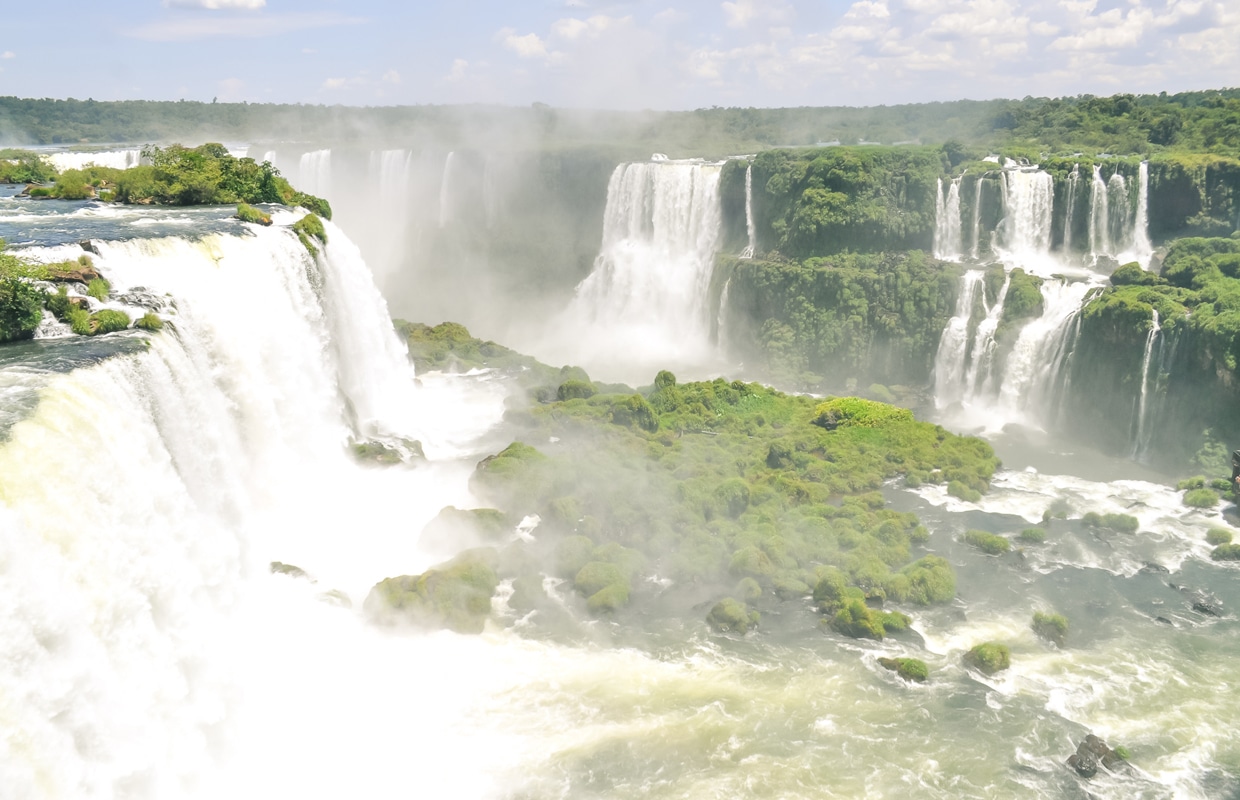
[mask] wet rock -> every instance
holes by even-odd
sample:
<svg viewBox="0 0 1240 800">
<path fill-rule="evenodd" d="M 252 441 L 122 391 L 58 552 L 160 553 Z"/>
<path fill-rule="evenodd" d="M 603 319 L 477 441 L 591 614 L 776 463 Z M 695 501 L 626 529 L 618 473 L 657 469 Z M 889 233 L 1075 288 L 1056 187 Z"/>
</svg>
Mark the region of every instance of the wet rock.
<svg viewBox="0 0 1240 800">
<path fill-rule="evenodd" d="M 905 658 L 878 658 L 878 664 L 888 670 L 896 672 L 902 679 L 912 682 L 925 682 L 928 678 L 928 669 L 925 663 L 917 659 Z"/>
<path fill-rule="evenodd" d="M 1209 592 L 1171 583 L 1171 587 L 1184 594 L 1192 609 L 1207 616 L 1222 617 L 1225 613 L 1225 609 L 1219 599 Z"/>
<path fill-rule="evenodd" d="M 307 578 L 309 577 L 304 570 L 296 566 L 277 561 L 270 562 L 270 572 L 274 574 L 280 574 L 287 575 L 294 578 Z"/>
<path fill-rule="evenodd" d="M 1079 745 L 1075 753 L 1067 759 L 1067 763 L 1083 778 L 1093 778 L 1097 773 L 1099 764 L 1109 771 L 1115 771 L 1124 767 L 1126 763 L 1120 753 L 1110 747 L 1100 738 L 1090 733 Z"/>
<path fill-rule="evenodd" d="M 100 275 L 92 265 L 77 263 L 76 268 L 62 268 L 48 267 L 47 272 L 47 280 L 58 283 L 78 283 L 87 284 L 92 280 L 98 279 Z"/>
<path fill-rule="evenodd" d="M 1170 570 L 1162 565 L 1152 562 L 1145 562 L 1138 572 L 1142 574 L 1169 574 Z"/>
<path fill-rule="evenodd" d="M 85 251 L 98 256 L 102 255 L 96 243 L 92 240 L 83 240 L 79 242 L 79 246 Z"/>
</svg>

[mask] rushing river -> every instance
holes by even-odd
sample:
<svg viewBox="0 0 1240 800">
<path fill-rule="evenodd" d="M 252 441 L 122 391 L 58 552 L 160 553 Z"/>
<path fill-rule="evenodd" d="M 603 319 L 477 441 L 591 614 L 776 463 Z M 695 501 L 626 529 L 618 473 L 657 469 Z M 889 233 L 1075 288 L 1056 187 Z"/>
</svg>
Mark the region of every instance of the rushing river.
<svg viewBox="0 0 1240 800">
<path fill-rule="evenodd" d="M 45 339 L 0 349 L 0 763 L 0 798 L 362 797 L 398 793 L 429 797 L 550 798 L 992 798 L 996 797 L 1219 798 L 1240 796 L 1240 637 L 1236 567 L 1211 562 L 1204 532 L 1224 522 L 1220 512 L 1192 511 L 1156 476 L 1072 450 L 1014 454 L 981 502 L 961 502 L 935 487 L 886 490 L 892 507 L 916 512 L 931 532 L 927 549 L 948 558 L 958 572 L 958 601 L 914 613 L 914 631 L 876 644 L 823 631 L 808 599 L 785 602 L 746 638 L 712 634 L 701 617 L 651 620 L 647 627 L 583 618 L 553 631 L 509 609 L 503 587 L 481 636 L 391 631 L 370 626 L 359 609 L 369 587 L 386 576 L 420 572 L 438 560 L 418 547 L 418 532 L 444 505 L 475 506 L 467 481 L 477 460 L 505 446 L 504 402 L 518 390 L 514 376 L 491 372 L 413 376 L 369 272 L 344 232 L 331 225 L 324 256 L 312 261 L 287 228 L 295 216 L 278 211 L 273 229 L 254 228 L 230 219 L 231 209 L 127 209 L 0 197 L 0 235 L 44 261 L 76 257 L 87 238 L 122 307 L 155 307 L 170 323 L 163 332 Z M 1141 521 L 1136 535 L 1101 532 L 1071 520 L 1050 523 L 1046 542 L 1003 557 L 989 557 L 956 541 L 970 527 L 1015 535 L 1057 500 L 1083 511 L 1130 513 Z M 356 432 L 421 439 L 429 461 L 415 468 L 369 469 L 350 458 L 344 444 Z M 1063 763 L 1089 731 L 1130 750 L 1132 769 L 1083 781 Z M 967 648 L 990 639 L 1012 645 L 1012 668 L 988 679 L 960 665 Z M 1034 610 L 1055 610 L 1072 620 L 1066 648 L 1048 646 L 1028 628 Z M 876 663 L 891 655 L 914 655 L 930 665 L 929 683 L 909 685 Z M 1193 609 L 1193 595 L 1170 584 L 1212 594 L 1226 613 L 1214 618 Z M 307 577 L 271 573 L 272 560 L 299 566 Z"/>
</svg>

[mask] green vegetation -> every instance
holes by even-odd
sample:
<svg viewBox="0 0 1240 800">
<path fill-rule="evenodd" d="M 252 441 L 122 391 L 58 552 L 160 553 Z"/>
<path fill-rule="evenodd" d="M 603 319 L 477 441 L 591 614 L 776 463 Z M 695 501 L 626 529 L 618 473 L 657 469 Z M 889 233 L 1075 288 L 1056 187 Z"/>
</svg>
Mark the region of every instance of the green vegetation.
<svg viewBox="0 0 1240 800">
<path fill-rule="evenodd" d="M 845 253 L 790 262 L 771 256 L 760 260 L 720 257 L 718 272 L 730 276 L 726 337 L 730 348 L 773 380 L 799 388 L 820 389 L 829 383 L 843 389 L 843 377 L 855 377 L 859 385 L 920 383 L 927 380 L 942 329 L 953 313 L 961 267 L 931 259 L 919 251 L 899 253 Z"/>
<path fill-rule="evenodd" d="M 951 480 L 948 485 L 947 491 L 949 495 L 970 502 L 978 502 L 981 498 L 981 492 L 973 488 L 961 480 Z"/>
<path fill-rule="evenodd" d="M 1084 526 L 1091 528 L 1101 528 L 1123 533 L 1135 533 L 1139 526 L 1139 520 L 1134 516 L 1116 513 L 1112 514 L 1099 514 L 1095 512 L 1089 512 L 1084 515 L 1082 519 Z"/>
<path fill-rule="evenodd" d="M 1211 559 L 1218 561 L 1240 561 L 1240 544 L 1226 544 L 1216 547 L 1211 554 Z"/>
<path fill-rule="evenodd" d="M 707 621 L 711 628 L 718 632 L 734 632 L 742 635 L 758 625 L 760 618 L 759 612 L 751 609 L 744 603 L 730 597 L 725 598 L 714 605 L 707 616 Z"/>
<path fill-rule="evenodd" d="M 1068 630 L 1068 620 L 1062 615 L 1051 613 L 1035 612 L 1032 621 L 1032 629 L 1040 637 L 1060 647 L 1065 646 Z"/>
<path fill-rule="evenodd" d="M 929 672 L 926 664 L 918 659 L 908 658 L 879 658 L 878 662 L 880 666 L 895 672 L 906 681 L 923 683 L 927 681 Z"/>
<path fill-rule="evenodd" d="M 1010 649 L 1005 645 L 993 642 L 987 642 L 973 647 L 965 655 L 963 659 L 966 666 L 977 670 L 987 675 L 992 675 L 1010 667 Z"/>
<path fill-rule="evenodd" d="M 1009 552 L 1011 546 L 1009 540 L 1005 537 L 980 530 L 973 529 L 965 532 L 963 541 L 989 555 L 998 555 Z"/>
<path fill-rule="evenodd" d="M 879 402 L 852 397 L 833 398 L 817 406 L 813 423 L 829 430 L 834 430 L 839 427 L 855 426 L 872 428 L 898 422 L 909 422 L 914 419 L 911 411 Z"/>
<path fill-rule="evenodd" d="M 1022 530 L 1019 537 L 1022 542 L 1033 544 L 1040 544 L 1046 541 L 1046 532 L 1044 528 L 1038 527 L 1031 527 Z"/>
<path fill-rule="evenodd" d="M 1231 544 L 1233 539 L 1233 534 L 1230 530 L 1219 528 L 1212 528 L 1207 532 L 1206 539 L 1208 544 L 1215 546 Z"/>
<path fill-rule="evenodd" d="M 1185 493 L 1183 499 L 1184 504 L 1191 507 L 1202 508 L 1213 508 L 1219 501 L 1219 496 L 1213 489 L 1205 488 L 1191 489 Z"/>
<path fill-rule="evenodd" d="M 243 222 L 258 224 L 264 226 L 270 226 L 272 223 L 271 217 L 260 209 L 243 202 L 238 204 L 237 209 L 236 218 Z"/>
<path fill-rule="evenodd" d="M 7 149 L 0 149 L 0 184 L 16 184 L 47 183 L 55 178 L 55 170 L 36 153 L 27 150 Z"/>
<path fill-rule="evenodd" d="M 103 309 L 89 316 L 88 327 L 89 335 L 98 335 L 121 331 L 127 329 L 132 321 L 125 312 L 111 309 Z"/>
<path fill-rule="evenodd" d="M 498 584 L 495 569 L 497 559 L 494 551 L 486 549 L 468 550 L 459 556 L 420 575 L 388 578 L 380 582 L 371 590 L 364 604 L 365 611 L 375 621 L 386 624 L 408 624 L 420 627 L 441 627 L 461 633 L 481 633 L 491 607 L 491 598 Z"/>
<path fill-rule="evenodd" d="M 164 323 L 161 317 L 153 312 L 146 312 L 143 316 L 134 322 L 134 327 L 151 332 L 156 332 L 162 330 Z"/>
<path fill-rule="evenodd" d="M 86 291 L 86 295 L 102 302 L 106 301 L 111 290 L 110 284 L 102 278 L 95 278 L 90 280 L 87 286 Z"/>
<path fill-rule="evenodd" d="M 315 239 L 324 246 L 327 242 L 326 232 L 321 219 L 315 213 L 308 213 L 292 225 L 292 229 L 297 235 L 299 240 L 313 258 L 318 255 L 318 248 L 315 243 Z"/>
</svg>

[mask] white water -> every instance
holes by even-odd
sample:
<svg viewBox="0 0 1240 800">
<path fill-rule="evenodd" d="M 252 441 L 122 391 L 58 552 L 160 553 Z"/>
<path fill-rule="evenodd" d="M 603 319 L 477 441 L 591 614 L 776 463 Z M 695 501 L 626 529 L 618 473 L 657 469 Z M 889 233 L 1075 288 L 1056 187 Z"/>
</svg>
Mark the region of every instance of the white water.
<svg viewBox="0 0 1240 800">
<path fill-rule="evenodd" d="M 1067 179 L 1062 249 L 1065 257 L 1070 257 L 1072 252 L 1074 223 L 1080 185 L 1079 165 L 1075 164 Z"/>
<path fill-rule="evenodd" d="M 331 149 L 322 149 L 305 153 L 299 159 L 297 179 L 294 184 L 300 191 L 313 195 L 330 199 L 332 192 L 332 182 Z"/>
<path fill-rule="evenodd" d="M 71 169 L 81 169 L 91 165 L 119 169 L 127 169 L 140 164 L 141 158 L 141 148 L 127 148 L 122 150 L 91 152 L 55 152 L 46 154 L 42 157 L 59 172 Z"/>
<path fill-rule="evenodd" d="M 962 277 L 955 312 L 942 333 L 936 353 L 934 370 L 935 378 L 934 396 L 936 407 L 942 409 L 963 400 L 966 387 L 967 363 L 970 339 L 968 334 L 978 289 L 981 285 L 984 273 L 979 270 L 969 270 Z"/>
<path fill-rule="evenodd" d="M 440 184 L 438 220 L 440 229 L 444 227 L 453 220 L 453 205 L 452 182 L 453 164 L 455 153 L 450 151 L 445 158 Z"/>
<path fill-rule="evenodd" d="M 559 352 L 564 362 L 615 368 L 631 380 L 650 379 L 644 372 L 660 363 L 702 365 L 714 360 L 708 290 L 721 230 L 719 163 L 661 161 L 619 165 L 609 181 L 601 249 L 590 275 L 579 285 L 560 325 L 552 326 L 557 340 L 548 343 L 548 349 Z"/>
<path fill-rule="evenodd" d="M 1011 280 L 1010 273 L 1006 273 L 1004 281 L 993 303 L 988 302 L 985 292 L 981 294 L 984 311 L 984 317 L 978 325 L 970 353 L 971 359 L 966 374 L 963 401 L 966 405 L 973 405 L 992 392 L 995 375 L 995 355 L 996 347 L 995 334 L 1002 317 L 1004 305 Z"/>
<path fill-rule="evenodd" d="M 981 239 L 981 206 L 983 182 L 984 175 L 978 175 L 974 182 L 974 196 L 972 212 L 972 238 L 970 255 L 974 260 L 979 259 Z"/>
<path fill-rule="evenodd" d="M 381 285 L 400 271 L 407 250 L 406 234 L 411 214 L 411 182 L 410 169 L 412 154 L 405 150 L 395 149 L 371 152 L 369 156 L 369 185 L 378 187 L 378 202 L 368 204 L 363 214 L 352 214 L 350 204 L 343 205 L 337 221 L 354 232 L 354 238 L 366 241 L 368 245 L 366 260 Z"/>
<path fill-rule="evenodd" d="M 936 258 L 958 262 L 963 257 L 962 227 L 960 197 L 960 186 L 963 175 L 951 180 L 948 190 L 945 195 L 943 181 L 940 177 L 937 183 L 936 206 L 936 226 L 934 240 L 934 254 Z"/>
<path fill-rule="evenodd" d="M 1089 221 L 1091 258 L 1096 262 L 1099 256 L 1110 254 L 1113 250 L 1110 235 L 1110 219 L 1108 189 L 1107 182 L 1101 177 L 1101 165 L 1095 165 L 1093 169 L 1093 177 L 1091 185 L 1091 204 Z"/>
<path fill-rule="evenodd" d="M 1131 454 L 1134 459 L 1141 460 L 1146 456 L 1152 435 L 1147 418 L 1148 396 L 1152 387 L 1150 369 L 1155 346 L 1161 329 L 1158 311 L 1154 308 L 1143 354 L 1141 387 L 1138 405 L 1136 433 Z"/>
<path fill-rule="evenodd" d="M 1149 269 L 1150 262 L 1153 252 L 1153 247 L 1149 237 L 1148 202 L 1149 166 L 1147 161 L 1142 161 L 1139 166 L 1136 205 L 1132 225 L 1126 236 L 1127 246 L 1116 258 L 1121 264 L 1136 261 L 1145 269 Z"/>
<path fill-rule="evenodd" d="M 999 227 L 1001 234 L 997 250 L 1003 260 L 1011 266 L 1023 266 L 1034 267 L 1048 256 L 1050 251 L 1053 216 L 1053 181 L 1049 173 L 1032 168 L 1006 169 L 1002 172 L 1005 216 Z"/>
<path fill-rule="evenodd" d="M 752 162 L 746 166 L 745 181 L 745 207 L 747 238 L 747 246 L 742 250 L 741 258 L 753 258 L 756 250 L 756 224 L 753 212 L 752 169 Z"/>
</svg>

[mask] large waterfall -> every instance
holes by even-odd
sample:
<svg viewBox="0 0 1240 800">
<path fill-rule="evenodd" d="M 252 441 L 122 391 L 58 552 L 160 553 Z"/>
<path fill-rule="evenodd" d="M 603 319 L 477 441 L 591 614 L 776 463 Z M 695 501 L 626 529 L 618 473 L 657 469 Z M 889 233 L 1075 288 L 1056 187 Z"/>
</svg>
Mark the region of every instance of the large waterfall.
<svg viewBox="0 0 1240 800">
<path fill-rule="evenodd" d="M 997 248 L 1004 260 L 1042 260 L 1050 252 L 1053 221 L 1053 205 L 1054 191 L 1052 177 L 1044 171 L 1032 168 L 1009 168 L 1002 171 L 1004 214 L 1000 242 Z"/>
<path fill-rule="evenodd" d="M 602 244 L 591 274 L 578 286 L 575 298 L 560 324 L 571 326 L 574 333 L 566 337 L 560 325 L 556 337 L 571 340 L 574 350 L 565 361 L 606 363 L 644 370 L 657 363 L 700 365 L 714 361 L 711 340 L 712 310 L 709 306 L 709 287 L 721 232 L 720 163 L 659 161 L 621 165 L 614 170 L 608 187 Z M 646 377 L 641 371 L 632 373 L 633 377 Z"/>
<path fill-rule="evenodd" d="M 745 181 L 745 208 L 747 243 L 741 254 L 741 258 L 754 258 L 756 247 L 756 224 L 753 209 L 752 162 L 746 166 Z"/>
<path fill-rule="evenodd" d="M 1132 457 L 1139 459 L 1146 455 L 1152 438 L 1152 431 L 1148 420 L 1149 396 L 1154 387 L 1158 371 L 1158 360 L 1153 358 L 1161 330 L 1158 312 L 1155 308 L 1152 312 L 1152 318 L 1146 339 L 1142 362 L 1140 393 L 1136 416 L 1135 434 L 1133 440 Z M 1151 365 L 1154 365 L 1154 374 L 1151 376 Z"/>
<path fill-rule="evenodd" d="M 959 261 L 963 254 L 963 241 L 961 221 L 960 187 L 963 175 L 951 180 L 947 191 L 945 194 L 943 180 L 939 179 L 937 184 L 936 205 L 936 225 L 934 241 L 934 256 L 941 259 Z"/>
</svg>

